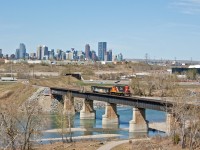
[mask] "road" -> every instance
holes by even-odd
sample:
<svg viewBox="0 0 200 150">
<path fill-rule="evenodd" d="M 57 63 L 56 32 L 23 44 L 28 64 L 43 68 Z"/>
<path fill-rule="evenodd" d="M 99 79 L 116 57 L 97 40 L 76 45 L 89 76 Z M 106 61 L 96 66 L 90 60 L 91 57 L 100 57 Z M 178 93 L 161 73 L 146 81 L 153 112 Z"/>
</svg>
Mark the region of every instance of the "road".
<svg viewBox="0 0 200 150">
<path fill-rule="evenodd" d="M 128 80 L 83 80 L 84 83 L 91 84 L 116 84 L 116 82 L 119 82 L 117 84 L 127 84 L 127 85 L 131 82 Z"/>
</svg>

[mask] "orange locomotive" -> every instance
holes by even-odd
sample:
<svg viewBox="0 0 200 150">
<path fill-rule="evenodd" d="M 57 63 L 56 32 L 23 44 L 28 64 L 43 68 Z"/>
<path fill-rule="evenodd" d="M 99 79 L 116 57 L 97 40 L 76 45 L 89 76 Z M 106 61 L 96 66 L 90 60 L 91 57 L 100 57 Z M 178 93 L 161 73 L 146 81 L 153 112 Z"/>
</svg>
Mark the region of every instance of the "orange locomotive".
<svg viewBox="0 0 200 150">
<path fill-rule="evenodd" d="M 127 96 L 131 96 L 130 87 L 127 85 L 122 85 L 118 84 L 120 85 L 115 85 L 111 87 L 95 86 L 91 86 L 91 88 L 92 92 L 97 93 L 102 93 L 116 95 Z"/>
</svg>

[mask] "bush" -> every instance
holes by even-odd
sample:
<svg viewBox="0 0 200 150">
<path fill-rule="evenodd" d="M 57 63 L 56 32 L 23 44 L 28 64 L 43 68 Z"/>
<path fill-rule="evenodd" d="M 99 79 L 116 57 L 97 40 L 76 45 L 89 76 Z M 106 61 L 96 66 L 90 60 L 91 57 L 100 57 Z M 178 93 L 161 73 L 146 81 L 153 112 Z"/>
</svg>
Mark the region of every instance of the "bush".
<svg viewBox="0 0 200 150">
<path fill-rule="evenodd" d="M 172 141 L 173 139 L 173 144 L 177 144 L 176 145 L 179 143 L 180 139 L 180 138 L 178 134 L 176 134 L 171 138 L 173 138 Z"/>
<path fill-rule="evenodd" d="M 186 72 L 187 79 L 192 80 L 196 80 L 197 76 L 197 70 L 195 69 L 193 69 Z"/>
</svg>

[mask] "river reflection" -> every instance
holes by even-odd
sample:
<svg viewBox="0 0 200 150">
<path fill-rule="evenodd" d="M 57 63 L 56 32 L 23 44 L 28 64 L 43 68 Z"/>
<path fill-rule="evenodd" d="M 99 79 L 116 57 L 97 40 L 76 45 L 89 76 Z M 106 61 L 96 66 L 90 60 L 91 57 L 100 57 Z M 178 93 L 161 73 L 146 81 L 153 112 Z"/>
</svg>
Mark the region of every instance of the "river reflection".
<svg viewBox="0 0 200 150">
<path fill-rule="evenodd" d="M 87 131 L 83 131 L 83 135 L 93 135 L 93 131 L 91 129 L 95 128 L 96 121 L 94 120 L 96 119 L 85 119 L 87 120 L 80 119 L 80 128 L 85 128 L 86 130 Z"/>
</svg>

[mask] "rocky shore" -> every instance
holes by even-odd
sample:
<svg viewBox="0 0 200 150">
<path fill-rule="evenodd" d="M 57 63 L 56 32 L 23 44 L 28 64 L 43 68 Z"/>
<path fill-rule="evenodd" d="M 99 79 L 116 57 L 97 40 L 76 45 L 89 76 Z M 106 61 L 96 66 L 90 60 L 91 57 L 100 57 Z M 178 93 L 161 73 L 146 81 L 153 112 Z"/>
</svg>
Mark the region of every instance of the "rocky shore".
<svg viewBox="0 0 200 150">
<path fill-rule="evenodd" d="M 53 113 L 57 112 L 57 107 L 60 105 L 62 105 L 57 99 L 53 98 L 52 99 L 50 95 L 46 95 L 45 93 L 45 89 L 46 91 L 47 89 L 43 87 L 39 88 L 28 100 L 29 101 L 38 101 L 39 105 L 42 109 L 44 113 Z M 84 99 L 79 98 L 75 98 L 74 100 L 74 104 L 75 110 L 76 112 L 80 112 L 80 109 L 81 111 L 83 105 L 83 101 Z M 104 102 L 94 101 L 94 108 L 104 108 L 106 103 Z"/>
</svg>

